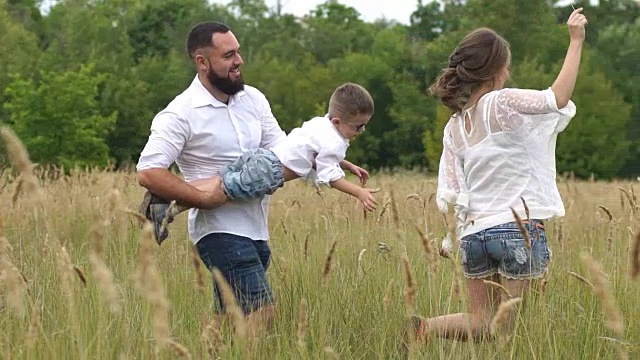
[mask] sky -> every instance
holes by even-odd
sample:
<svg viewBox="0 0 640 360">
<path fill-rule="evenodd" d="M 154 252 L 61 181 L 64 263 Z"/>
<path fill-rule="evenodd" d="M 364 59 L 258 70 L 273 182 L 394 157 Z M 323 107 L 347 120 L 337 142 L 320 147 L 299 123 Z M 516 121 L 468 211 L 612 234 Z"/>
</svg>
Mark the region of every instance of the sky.
<svg viewBox="0 0 640 360">
<path fill-rule="evenodd" d="M 367 22 L 371 22 L 377 19 L 384 17 L 389 20 L 393 20 L 405 24 L 409 24 L 410 15 L 417 9 L 417 0 L 339 0 L 340 3 L 354 8 L 361 14 L 361 18 Z M 306 15 L 318 5 L 327 1 L 325 0 L 280 0 L 283 13 L 291 13 L 298 16 Z M 267 7 L 274 7 L 278 0 L 265 0 Z M 213 0 L 214 3 L 226 4 L 230 2 L 229 0 Z M 428 3 L 430 0 L 422 1 Z"/>
<path fill-rule="evenodd" d="M 411 15 L 417 8 L 417 0 L 339 0 L 338 2 L 354 8 L 361 14 L 361 18 L 367 22 L 372 22 L 383 17 L 389 20 L 394 20 L 403 24 L 409 24 Z M 280 0 L 283 13 L 291 13 L 298 16 L 306 15 L 318 5 L 327 1 L 325 0 Z M 278 0 L 264 0 L 268 7 L 274 7 Z M 227 4 L 231 0 L 213 0 L 214 3 Z M 575 1 L 567 0 L 562 0 L 559 4 L 572 3 Z M 423 0 L 423 3 L 428 3 L 432 0 Z M 598 0 L 591 0 L 591 3 L 596 3 Z"/>
</svg>

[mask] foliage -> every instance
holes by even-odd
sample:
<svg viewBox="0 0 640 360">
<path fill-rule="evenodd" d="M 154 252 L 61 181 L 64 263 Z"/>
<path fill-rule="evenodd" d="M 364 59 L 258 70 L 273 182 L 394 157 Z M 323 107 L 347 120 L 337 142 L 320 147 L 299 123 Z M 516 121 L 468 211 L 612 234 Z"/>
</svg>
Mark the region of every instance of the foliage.
<svg viewBox="0 0 640 360">
<path fill-rule="evenodd" d="M 135 163 L 147 138 L 152 117 L 185 88 L 193 79 L 195 69 L 186 55 L 184 40 L 188 30 L 199 21 L 214 19 L 227 23 L 236 33 L 245 62 L 243 71 L 246 82 L 264 91 L 281 126 L 287 131 L 313 116 L 323 115 L 332 90 L 342 82 L 355 81 L 367 87 L 376 101 L 376 113 L 366 132 L 351 144 L 348 158 L 373 170 L 385 168 L 437 169 L 442 125 L 436 101 L 425 93 L 430 84 L 435 80 L 458 42 L 471 30 L 484 25 L 493 28 L 510 42 L 513 55 L 513 87 L 545 88 L 551 85 L 564 59 L 568 37 L 564 23 L 572 9 L 569 5 L 557 6 L 554 1 L 468 0 L 418 1 L 407 25 L 384 19 L 370 23 L 364 21 L 358 11 L 335 0 L 327 0 L 301 18 L 282 12 L 281 5 L 270 9 L 264 0 L 234 0 L 225 5 L 202 0 L 177 1 L 127 0 L 59 0 L 49 8 L 37 0 L 0 0 L 0 101 L 11 104 L 0 108 L 0 120 L 10 124 L 19 115 L 7 113 L 9 107 L 34 101 L 26 89 L 36 90 L 50 81 L 43 76 L 68 76 L 84 66 L 99 75 L 90 92 L 96 108 L 84 113 L 70 106 L 55 108 L 55 119 L 76 119 L 80 116 L 116 117 L 109 131 L 95 135 L 107 144 L 110 159 L 120 166 Z M 579 176 L 637 176 L 640 172 L 637 159 L 640 155 L 640 117 L 639 91 L 640 7 L 632 0 L 603 0 L 597 5 L 583 4 L 589 20 L 585 60 L 573 99 L 579 107 L 577 116 L 558 142 L 558 171 L 572 171 Z M 41 140 L 25 138 L 35 155 L 48 153 Z M 105 163 L 100 149 L 99 155 L 72 159 L 89 164 Z M 42 103 L 56 103 L 58 94 L 41 91 Z M 22 136 L 34 136 L 48 127 L 26 132 Z M 71 148 L 59 151 L 80 155 L 80 150 Z M 64 148 L 75 141 L 58 141 Z M 56 157 L 47 156 L 47 161 L 57 162 Z"/>
</svg>

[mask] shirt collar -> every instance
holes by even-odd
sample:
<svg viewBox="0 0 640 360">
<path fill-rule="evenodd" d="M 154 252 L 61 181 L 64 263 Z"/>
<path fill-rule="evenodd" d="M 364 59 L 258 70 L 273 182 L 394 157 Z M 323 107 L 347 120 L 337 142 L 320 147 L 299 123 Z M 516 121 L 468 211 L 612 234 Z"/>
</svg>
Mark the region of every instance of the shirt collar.
<svg viewBox="0 0 640 360">
<path fill-rule="evenodd" d="M 347 144 L 349 144 L 350 143 L 348 139 L 341 134 L 336 127 L 332 124 L 329 113 L 328 113 L 323 117 L 327 119 L 329 124 L 330 124 L 330 129 L 334 132 Z"/>
<path fill-rule="evenodd" d="M 196 75 L 189 88 L 190 92 L 192 93 L 191 100 L 193 108 L 196 108 L 205 106 L 210 105 L 214 107 L 227 107 L 228 105 L 220 101 L 213 96 L 204 86 L 200 80 L 198 75 Z M 229 100 L 229 105 L 236 101 L 236 99 L 245 95 L 245 91 L 243 90 L 234 95 L 231 96 Z"/>
</svg>

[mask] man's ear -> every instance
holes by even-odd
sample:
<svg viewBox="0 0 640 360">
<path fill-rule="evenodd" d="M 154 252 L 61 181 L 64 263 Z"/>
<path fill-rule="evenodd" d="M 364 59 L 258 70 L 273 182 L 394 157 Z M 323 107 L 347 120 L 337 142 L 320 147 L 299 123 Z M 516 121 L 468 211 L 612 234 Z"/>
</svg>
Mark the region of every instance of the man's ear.
<svg viewBox="0 0 640 360">
<path fill-rule="evenodd" d="M 198 70 L 205 71 L 206 71 L 208 66 L 208 62 L 206 58 L 201 54 L 196 54 L 195 58 L 194 59 L 195 64 Z"/>
<path fill-rule="evenodd" d="M 331 117 L 331 121 L 333 125 L 337 126 L 341 123 L 341 119 L 337 117 L 333 117 L 332 119 Z"/>
</svg>

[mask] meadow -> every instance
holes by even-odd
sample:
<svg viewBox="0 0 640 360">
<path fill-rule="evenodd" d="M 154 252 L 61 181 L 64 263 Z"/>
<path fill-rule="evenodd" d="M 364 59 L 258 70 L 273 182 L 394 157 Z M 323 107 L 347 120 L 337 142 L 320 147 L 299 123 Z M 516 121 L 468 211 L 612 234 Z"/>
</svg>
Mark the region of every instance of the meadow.
<svg viewBox="0 0 640 360">
<path fill-rule="evenodd" d="M 465 310 L 464 283 L 455 261 L 437 256 L 437 247 L 447 227 L 433 200 L 437 179 L 414 172 L 374 174 L 370 186 L 379 188 L 379 209 L 365 216 L 359 203 L 344 194 L 326 189 L 319 191 L 299 181 L 289 183 L 272 197 L 270 211 L 272 262 L 268 272 L 277 302 L 277 319 L 273 329 L 252 347 L 228 325 L 216 333 L 211 326 L 212 276 L 196 259 L 186 231 L 186 217 L 181 215 L 171 227 L 171 237 L 159 247 L 133 214 L 143 193 L 131 172 L 78 171 L 67 175 L 44 171 L 31 175 L 23 162 L 20 180 L 10 168 L 4 171 L 0 180 L 1 221 L 0 263 L 0 359 L 170 359 L 174 358 L 217 359 L 379 359 L 400 358 L 401 329 L 407 312 L 430 316 Z M 412 350 L 411 357 L 437 359 L 593 359 L 640 358 L 640 323 L 635 320 L 640 303 L 640 284 L 630 276 L 630 250 L 640 229 L 640 210 L 632 188 L 640 188 L 640 183 L 557 180 L 568 212 L 564 218 L 546 223 L 553 261 L 543 286 L 517 311 L 516 331 L 490 342 L 458 342 L 433 338 L 427 346 Z"/>
</svg>

